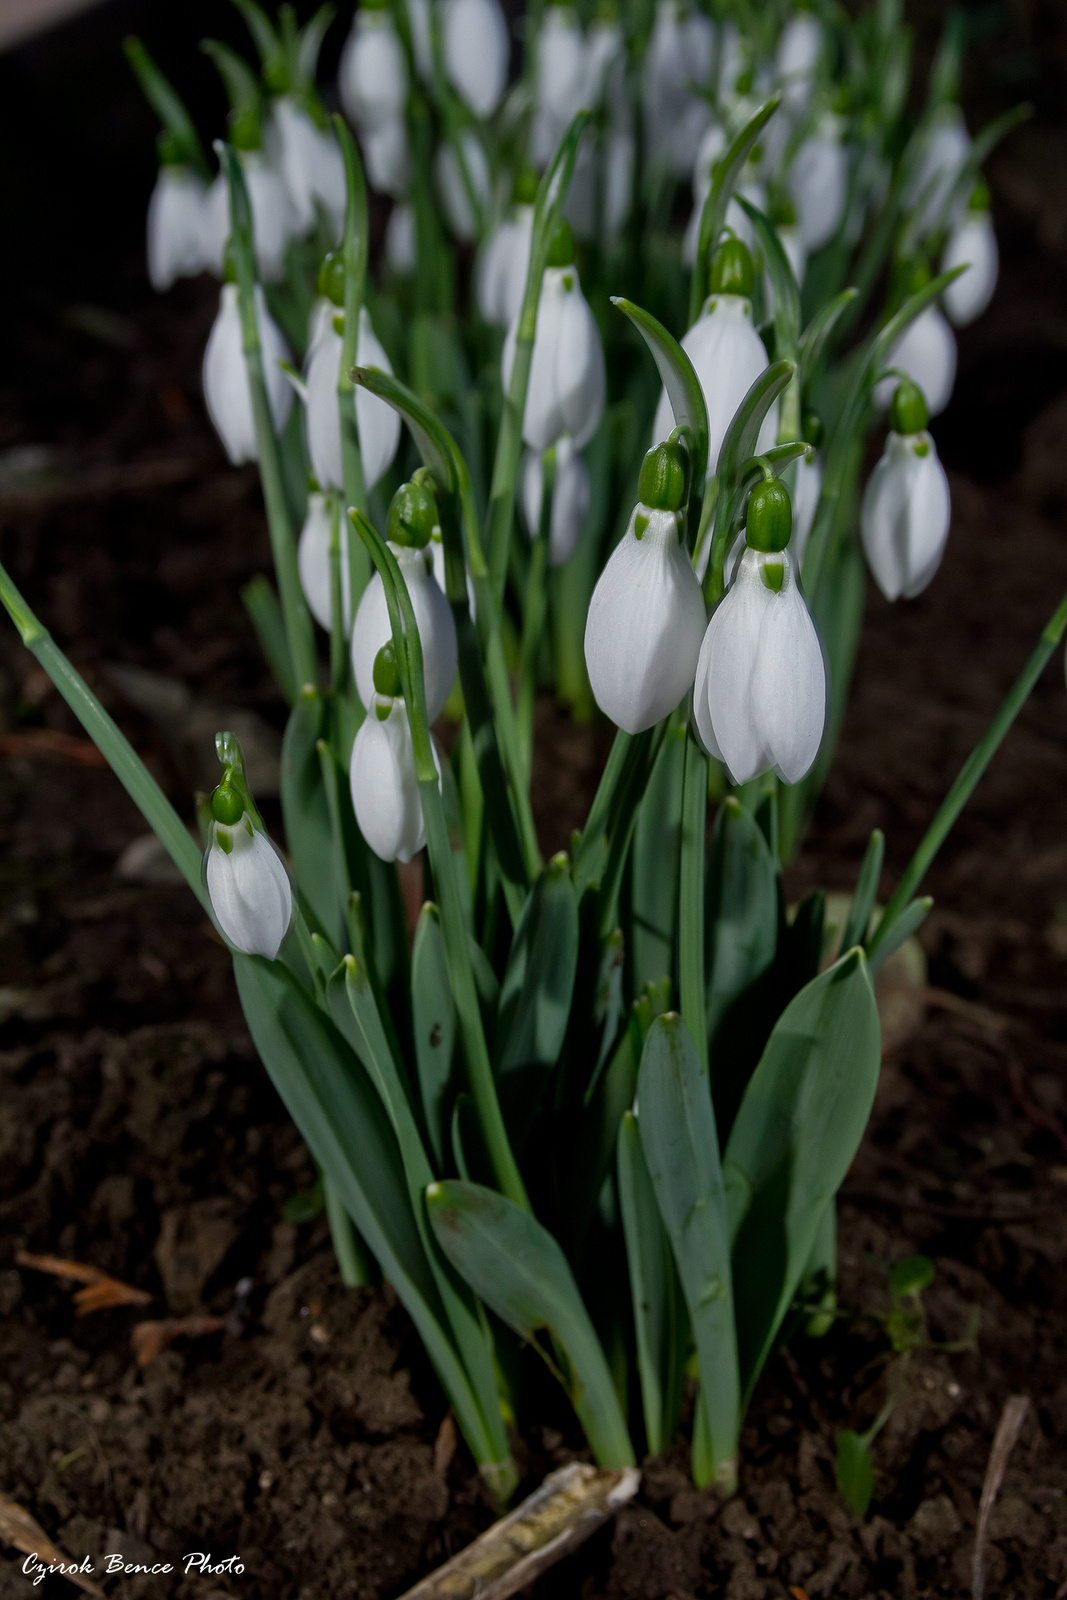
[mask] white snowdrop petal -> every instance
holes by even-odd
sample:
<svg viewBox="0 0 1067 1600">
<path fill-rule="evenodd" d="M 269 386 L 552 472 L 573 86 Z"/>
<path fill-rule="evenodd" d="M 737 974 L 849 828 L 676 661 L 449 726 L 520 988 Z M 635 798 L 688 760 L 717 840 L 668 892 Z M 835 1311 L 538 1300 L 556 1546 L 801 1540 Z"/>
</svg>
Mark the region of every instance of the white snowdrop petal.
<svg viewBox="0 0 1067 1600">
<path fill-rule="evenodd" d="M 408 862 L 425 844 L 425 830 L 407 713 L 402 700 L 395 700 L 385 721 L 380 720 L 373 702 L 354 740 L 350 765 L 350 787 L 356 819 L 363 837 L 381 860 Z"/>
<path fill-rule="evenodd" d="M 675 513 L 637 510 L 649 520 L 641 538 L 636 538 L 634 518 L 599 578 L 589 606 L 584 643 L 586 662 L 593 694 L 600 708 L 620 727 L 633 734 L 652 726 L 674 709 L 693 682 L 704 629 L 705 609 L 699 583 L 684 548 L 679 543 Z"/>
<path fill-rule="evenodd" d="M 257 459 L 254 419 L 244 355 L 236 284 L 224 284 L 220 296 L 220 309 L 208 339 L 203 361 L 203 387 L 208 412 L 233 464 Z M 278 363 L 288 358 L 287 347 L 268 310 L 261 286 L 256 285 L 255 297 L 266 387 L 276 432 L 285 427 L 292 401 L 292 391 Z"/>
<path fill-rule="evenodd" d="M 913 598 L 926 588 L 940 564 L 944 551 L 951 518 L 951 499 L 947 477 L 932 441 L 927 434 L 924 441 L 929 447 L 925 456 L 916 456 L 912 447 L 908 473 L 908 512 L 907 575 L 901 587 L 904 598 Z"/>
<path fill-rule="evenodd" d="M 946 408 L 953 392 L 957 365 L 957 348 L 955 338 L 949 323 L 936 305 L 928 305 L 911 323 L 891 350 L 886 365 L 901 369 L 922 389 L 929 415 L 932 419 Z M 884 409 L 889 405 L 899 379 L 887 376 L 876 385 L 874 393 L 875 404 Z"/>
<path fill-rule="evenodd" d="M 705 689 L 711 733 L 734 783 L 744 783 L 771 765 L 773 759 L 763 743 L 752 712 L 751 682 L 759 647 L 764 611 L 763 586 L 758 570 L 746 550 L 732 586 L 718 606 L 707 627 Z"/>
<path fill-rule="evenodd" d="M 967 326 L 987 309 L 996 287 L 999 271 L 999 253 L 992 219 L 988 212 L 972 213 L 950 234 L 941 264 L 941 272 L 947 272 L 967 262 L 967 269 L 944 291 L 943 300 L 949 318 L 958 327 Z"/>
<path fill-rule="evenodd" d="M 360 129 L 359 138 L 368 180 L 374 189 L 398 199 L 404 195 L 410 182 L 410 165 L 406 123 L 402 117 L 398 117 L 379 127 Z"/>
<path fill-rule="evenodd" d="M 342 488 L 344 483 L 341 436 L 337 389 L 343 340 L 333 327 L 331 319 L 312 346 L 306 370 L 307 395 L 306 404 L 307 439 L 313 474 L 321 488 Z"/>
<path fill-rule="evenodd" d="M 401 424 L 399 414 L 383 400 L 357 384 L 354 397 L 365 484 L 368 491 L 376 485 L 393 461 L 399 444 Z M 358 366 L 378 369 L 386 374 L 392 375 L 392 368 L 384 349 L 374 332 L 366 307 L 360 307 L 356 359 Z"/>
<path fill-rule="evenodd" d="M 861 516 L 861 535 L 865 554 L 873 575 L 887 599 L 913 598 L 928 585 L 941 561 L 949 528 L 951 509 L 948 481 L 929 434 L 902 437 L 890 431 L 883 456 L 871 476 L 864 494 Z M 925 446 L 925 453 L 916 454 L 916 445 Z"/>
<path fill-rule="evenodd" d="M 148 272 L 153 288 L 160 292 L 169 288 L 178 277 L 195 275 L 209 265 L 205 248 L 205 209 L 207 188 L 199 178 L 185 167 L 165 166 L 160 171 L 149 204 L 146 227 Z"/>
<path fill-rule="evenodd" d="M 482 118 L 490 116 L 499 103 L 506 83 L 509 53 L 509 42 L 507 24 L 498 0 L 446 0 L 443 21 L 443 50 L 445 70 L 456 91 L 474 114 Z"/>
<path fill-rule="evenodd" d="M 417 264 L 417 234 L 414 207 L 407 203 L 393 205 L 386 225 L 384 245 L 387 264 L 395 272 L 405 277 L 413 274 Z"/>
<path fill-rule="evenodd" d="M 292 891 L 286 869 L 270 841 L 245 819 L 224 831 L 232 846 L 227 853 L 217 841 L 221 825 L 215 824 L 215 837 L 208 851 L 205 866 L 205 881 L 212 907 L 224 934 L 242 953 L 274 959 L 289 927 L 293 908 Z"/>
<path fill-rule="evenodd" d="M 458 136 L 466 172 L 466 179 L 461 168 L 456 148 L 449 142 L 440 144 L 434 159 L 434 178 L 450 228 L 459 240 L 470 242 L 477 238 L 478 224 L 467 182 L 484 216 L 491 197 L 491 179 L 487 157 L 483 145 L 471 128 L 464 128 Z"/>
<path fill-rule="evenodd" d="M 606 390 L 605 362 L 599 332 L 593 314 L 579 288 L 576 271 L 573 277 L 574 287 L 562 297 L 558 313 L 555 378 L 565 431 L 579 449 L 588 442 L 596 431 L 604 409 Z"/>
<path fill-rule="evenodd" d="M 786 557 L 784 582 L 780 592 L 767 591 L 759 643 L 750 685 L 751 712 L 758 735 L 779 777 L 789 784 L 798 782 L 811 768 L 818 753 L 825 723 L 826 687 L 825 668 L 817 633 Z"/>
<path fill-rule="evenodd" d="M 819 453 L 815 452 L 811 461 L 804 455 L 797 463 L 795 484 L 792 492 L 793 526 L 791 549 L 798 567 L 803 557 L 814 521 L 823 482 L 823 463 Z"/>
<path fill-rule="evenodd" d="M 533 207 L 528 205 L 516 206 L 513 216 L 500 223 L 486 243 L 479 259 L 476 274 L 476 291 L 480 312 L 487 322 L 506 327 L 519 315 L 524 294 L 532 233 Z"/>
<path fill-rule="evenodd" d="M 557 444 L 548 555 L 550 567 L 564 565 L 575 549 L 589 504 L 590 487 L 588 469 L 573 440 L 565 436 Z M 540 452 L 527 451 L 520 470 L 523 513 L 530 539 L 534 539 L 539 531 L 543 493 L 543 457 Z"/>
<path fill-rule="evenodd" d="M 449 604 L 431 571 L 427 571 L 427 551 L 390 546 L 393 550 L 408 588 L 423 653 L 423 675 L 428 715 L 431 722 L 439 715 L 448 699 L 456 675 L 458 655 L 454 621 Z M 361 597 L 352 630 L 352 659 L 357 691 L 364 706 L 369 710 L 374 696 L 373 667 L 378 650 L 393 636 L 381 577 L 375 573 Z"/>
<path fill-rule="evenodd" d="M 253 151 L 243 158 L 242 165 L 247 185 L 252 216 L 256 260 L 260 277 L 265 281 L 277 281 L 283 276 L 286 249 L 294 233 L 294 219 L 283 179 L 266 161 L 260 152 Z"/>
<path fill-rule="evenodd" d="M 309 495 L 305 520 L 298 544 L 298 566 L 303 590 L 310 610 L 321 627 L 329 632 L 332 620 L 332 579 L 330 561 L 331 516 L 326 495 L 313 492 Z M 347 637 L 351 630 L 351 586 L 348 562 L 348 520 L 341 512 L 339 523 L 340 560 L 345 632 Z"/>
<path fill-rule="evenodd" d="M 693 364 L 707 404 L 709 429 L 709 461 L 717 464 L 722 445 L 736 411 L 752 384 L 768 366 L 767 353 L 752 324 L 750 302 L 736 294 L 711 297 L 702 315 L 684 337 L 681 344 Z M 665 440 L 676 425 L 665 388 L 660 396 L 653 427 L 653 442 Z M 773 445 L 777 430 L 777 405 L 768 414 L 759 437 L 760 450 Z"/>
<path fill-rule="evenodd" d="M 802 143 L 792 164 L 787 182 L 796 209 L 802 241 L 807 252 L 817 251 L 834 236 L 843 218 L 847 192 L 849 154 L 834 132 L 818 131 Z"/>
<path fill-rule="evenodd" d="M 388 12 L 358 9 L 342 52 L 338 72 L 338 85 L 343 108 L 347 116 L 361 131 L 379 128 L 404 117 L 408 88 L 408 73 L 403 48 Z"/>
</svg>

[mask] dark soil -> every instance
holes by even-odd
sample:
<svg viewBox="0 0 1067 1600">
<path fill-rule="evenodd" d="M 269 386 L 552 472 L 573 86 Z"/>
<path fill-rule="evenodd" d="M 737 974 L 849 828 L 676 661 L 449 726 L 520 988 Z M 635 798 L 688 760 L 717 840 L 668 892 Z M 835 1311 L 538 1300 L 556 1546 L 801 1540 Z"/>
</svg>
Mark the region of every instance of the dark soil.
<svg viewBox="0 0 1067 1600">
<path fill-rule="evenodd" d="M 173 1578 L 111 1580 L 111 1594 L 389 1599 L 464 1543 L 492 1517 L 410 1325 L 389 1291 L 342 1289 L 323 1220 L 285 1221 L 284 1208 L 314 1182 L 308 1156 L 254 1056 L 237 1002 L 225 949 L 159 858 L 127 851 L 145 826 L 11 630 L 0 627 L 0 1492 L 25 1507 L 70 1557 L 178 1564 Z M 976 1512 L 993 1433 L 1009 1394 L 1032 1400 L 989 1527 L 987 1593 L 1036 1600 L 1067 1595 L 1067 706 L 1057 657 L 929 876 L 937 904 L 921 935 L 930 966 L 924 1013 L 887 1058 L 873 1121 L 843 1194 L 840 1217 L 841 1322 L 822 1342 L 800 1338 L 767 1369 L 742 1439 L 740 1493 L 727 1504 L 690 1486 L 685 1449 L 646 1464 L 640 1499 L 537 1587 L 538 1596 L 612 1600 L 969 1595 Z M 6 387 L 0 390 L 0 532 L 5 563 L 183 810 L 204 772 L 203 729 L 239 709 L 268 772 L 283 715 L 237 598 L 240 584 L 269 561 L 254 473 L 230 470 L 203 416 L 197 375 L 215 292 L 201 282 L 153 302 L 129 261 L 129 229 L 93 255 L 98 306 L 25 281 L 4 315 Z M 817 817 L 788 889 L 850 889 L 872 826 L 887 832 L 887 894 L 936 805 L 1023 662 L 1067 582 L 1067 388 L 1063 376 L 1067 223 L 1061 134 L 1048 127 L 1026 134 L 993 171 L 1005 272 L 995 308 L 962 339 L 957 401 L 935 429 L 953 472 L 954 529 L 942 573 L 918 603 L 891 608 L 872 595 L 845 733 Z M 869 1424 L 885 1395 L 886 1264 L 918 1250 L 934 1258 L 938 1277 L 926 1297 L 932 1339 L 958 1342 L 979 1309 L 977 1348 L 916 1357 L 901 1402 L 875 1446 L 875 1500 L 865 1522 L 851 1517 L 833 1486 L 835 1430 Z M 542 706 L 536 810 L 545 847 L 559 848 L 582 818 L 605 746 Z M 14 1263 L 18 1249 L 73 1258 L 148 1292 L 152 1303 L 76 1314 L 68 1284 Z M 573 1426 L 551 1394 L 543 1418 L 515 1447 L 529 1484 L 572 1454 Z M 210 1314 L 225 1325 L 137 1365 L 130 1339 L 135 1323 Z M 158 683 L 117 689 L 115 665 L 159 673 L 192 694 L 177 710 Z M 0 1595 L 71 1593 L 56 1577 L 35 1588 L 6 1553 Z M 180 1576 L 190 1551 L 243 1561 L 243 1574 Z"/>
</svg>

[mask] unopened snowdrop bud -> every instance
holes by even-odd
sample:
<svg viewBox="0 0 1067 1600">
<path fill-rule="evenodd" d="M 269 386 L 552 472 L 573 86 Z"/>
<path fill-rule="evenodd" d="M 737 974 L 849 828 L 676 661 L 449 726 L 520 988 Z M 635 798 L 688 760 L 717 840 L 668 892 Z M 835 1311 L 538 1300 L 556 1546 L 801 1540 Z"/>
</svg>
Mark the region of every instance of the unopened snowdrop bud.
<svg viewBox="0 0 1067 1600">
<path fill-rule="evenodd" d="M 534 210 L 533 199 L 536 189 L 536 175 L 521 175 L 516 192 L 530 196 L 515 205 L 510 216 L 500 223 L 486 242 L 476 271 L 476 293 L 480 312 L 488 323 L 506 327 L 520 314 L 529 262 Z"/>
<path fill-rule="evenodd" d="M 314 474 L 322 488 L 343 488 L 344 480 L 338 386 L 343 349 L 343 318 L 339 310 L 344 298 L 343 264 L 339 253 L 328 255 L 320 272 L 319 290 L 334 312 L 322 318 L 310 347 L 306 371 L 306 415 L 308 447 Z M 399 443 L 400 421 L 393 408 L 361 386 L 356 387 L 354 398 L 365 486 L 372 490 L 391 463 Z M 360 308 L 356 353 L 356 364 L 390 373 L 392 369 L 385 352 L 373 330 L 366 307 Z"/>
<path fill-rule="evenodd" d="M 271 840 L 256 826 L 236 788 L 224 779 L 211 798 L 210 840 L 203 862 L 204 883 L 218 924 L 228 940 L 240 953 L 274 959 L 289 929 L 293 914 L 293 894 L 286 867 Z"/>
<path fill-rule="evenodd" d="M 309 492 L 306 515 L 298 546 L 298 565 L 302 588 L 310 610 L 321 627 L 329 631 L 333 623 L 331 555 L 332 516 L 336 513 L 339 519 L 340 576 L 342 589 L 345 636 L 351 632 L 351 589 L 348 559 L 348 534 L 347 519 L 331 510 L 330 498 L 316 490 Z"/>
<path fill-rule="evenodd" d="M 283 275 L 286 250 L 296 231 L 295 219 L 285 183 L 281 175 L 267 160 L 262 150 L 258 148 L 239 152 L 248 193 L 252 219 L 257 269 L 261 279 L 268 282 L 278 281 Z M 206 262 L 217 275 L 223 275 L 226 249 L 230 234 L 230 208 L 228 183 L 225 174 L 220 172 L 209 188 L 204 207 L 204 245 Z"/>
<path fill-rule="evenodd" d="M 365 719 L 355 737 L 350 762 L 350 786 L 356 821 L 369 846 L 381 860 L 407 862 L 425 845 L 425 829 L 406 703 L 399 695 L 399 678 L 390 642 L 381 651 L 374 667 L 374 681 L 383 687 L 375 690 Z"/>
<path fill-rule="evenodd" d="M 523 440 L 535 450 L 543 451 L 567 434 L 579 450 L 592 438 L 603 414 L 606 382 L 603 350 L 596 321 L 583 295 L 573 257 L 573 238 L 568 223 L 562 222 L 552 244 L 542 284 L 523 426 Z M 510 325 L 502 353 L 502 385 L 507 393 L 514 364 L 518 327 L 517 319 Z"/>
<path fill-rule="evenodd" d="M 497 108 L 506 85 L 510 46 L 507 25 L 499 0 L 446 0 L 443 17 L 442 40 L 445 71 L 454 88 L 472 113 L 479 118 L 489 117 Z"/>
<path fill-rule="evenodd" d="M 479 230 L 479 215 L 484 216 L 491 200 L 491 175 L 484 147 L 471 127 L 460 130 L 458 141 L 463 161 L 462 167 L 455 145 L 448 141 L 439 145 L 434 161 L 434 177 L 448 224 L 457 238 L 466 242 L 475 241 Z"/>
<path fill-rule="evenodd" d="M 574 552 L 589 505 L 590 485 L 588 470 L 581 455 L 570 438 L 565 436 L 555 446 L 555 470 L 553 483 L 548 554 L 549 566 L 562 566 Z M 543 497 L 543 453 L 528 451 L 522 467 L 522 499 L 524 515 L 531 539 L 535 538 L 539 531 Z"/>
<path fill-rule="evenodd" d="M 615 724 L 633 735 L 651 727 L 674 709 L 692 684 L 704 632 L 706 612 L 701 588 L 680 535 L 690 467 L 686 447 L 675 440 L 656 447 L 646 456 L 640 479 L 640 499 L 624 535 L 599 578 L 589 606 L 584 643 L 587 670 L 596 703 Z"/>
<path fill-rule="evenodd" d="M 205 245 L 205 210 L 207 187 L 187 165 L 168 163 L 161 167 L 149 204 L 147 219 L 147 262 L 150 281 L 157 292 L 165 292 L 179 277 L 196 275 L 209 265 Z"/>
<path fill-rule="evenodd" d="M 399 488 L 390 506 L 388 539 L 408 589 L 422 648 L 424 685 L 429 721 L 439 716 L 450 695 L 457 668 L 458 653 L 454 619 L 448 602 L 433 573 L 433 561 L 429 543 L 438 519 L 436 503 L 428 481 L 415 479 Z M 393 636 L 382 578 L 375 573 L 360 600 L 352 630 L 352 659 L 356 685 L 361 701 L 369 711 L 374 691 L 374 663 L 379 650 Z"/>
<path fill-rule="evenodd" d="M 943 314 L 934 303 L 919 313 L 890 351 L 886 365 L 903 371 L 923 391 L 929 417 L 935 417 L 944 410 L 952 396 L 957 368 L 957 346 L 951 327 Z M 894 377 L 880 379 L 873 392 L 876 405 L 883 408 L 888 404 L 894 390 Z"/>
<path fill-rule="evenodd" d="M 788 20 L 780 36 L 775 56 L 775 73 L 782 87 L 784 107 L 796 116 L 806 110 L 811 97 L 812 84 L 819 65 L 823 46 L 822 28 L 818 18 L 812 12 L 800 11 Z"/>
<path fill-rule="evenodd" d="M 836 232 L 843 218 L 847 195 L 849 151 L 841 141 L 841 121 L 832 114 L 826 114 L 798 150 L 791 167 L 787 182 L 797 213 L 801 236 L 806 253 L 814 252 L 829 242 Z"/>
<path fill-rule="evenodd" d="M 372 0 L 371 4 L 364 3 L 356 10 L 351 30 L 342 51 L 338 73 L 338 86 L 344 112 L 361 132 L 383 128 L 404 118 L 408 92 L 408 72 L 403 47 L 396 31 L 387 0 Z"/>
<path fill-rule="evenodd" d="M 948 286 L 943 295 L 944 305 L 950 319 L 958 327 L 966 326 L 980 316 L 989 305 L 996 287 L 999 271 L 999 253 L 989 205 L 989 192 L 983 181 L 978 187 L 967 211 L 950 232 L 940 269 L 945 272 L 966 264 L 966 270 Z"/>
<path fill-rule="evenodd" d="M 709 430 L 709 468 L 714 471 L 727 432 L 737 410 L 752 384 L 768 366 L 767 353 L 752 323 L 751 298 L 754 272 L 751 254 L 741 241 L 729 238 L 715 254 L 710 277 L 711 292 L 700 317 L 681 342 L 694 367 L 707 405 Z M 673 426 L 673 414 L 665 388 L 661 393 L 653 428 L 654 439 L 665 439 Z M 777 433 L 777 405 L 769 411 L 758 436 L 757 451 L 772 447 Z"/>
<path fill-rule="evenodd" d="M 946 475 L 926 426 L 927 410 L 922 392 L 914 383 L 902 382 L 895 393 L 890 415 L 890 430 L 882 457 L 869 479 L 862 503 L 861 532 L 865 555 L 877 584 L 888 600 L 915 597 L 929 584 L 942 559 L 951 517 L 950 493 Z"/>
<path fill-rule="evenodd" d="M 203 389 L 208 412 L 233 464 L 258 460 L 253 410 L 244 351 L 237 287 L 233 282 L 223 284 L 218 315 L 210 333 L 203 360 Z M 281 433 L 287 420 L 294 394 L 279 364 L 290 356 L 282 336 L 269 313 L 261 285 L 255 285 L 255 304 L 265 382 L 275 431 Z"/>
<path fill-rule="evenodd" d="M 817 755 L 825 723 L 826 675 L 820 643 L 797 581 L 795 563 L 787 548 L 792 522 L 787 491 L 772 479 L 756 486 L 750 497 L 744 550 L 732 586 L 710 619 L 699 655 L 694 692 L 694 710 L 699 736 L 707 751 L 725 764 L 733 783 L 741 784 L 771 768 L 786 783 L 796 783 L 809 771 Z"/>
</svg>

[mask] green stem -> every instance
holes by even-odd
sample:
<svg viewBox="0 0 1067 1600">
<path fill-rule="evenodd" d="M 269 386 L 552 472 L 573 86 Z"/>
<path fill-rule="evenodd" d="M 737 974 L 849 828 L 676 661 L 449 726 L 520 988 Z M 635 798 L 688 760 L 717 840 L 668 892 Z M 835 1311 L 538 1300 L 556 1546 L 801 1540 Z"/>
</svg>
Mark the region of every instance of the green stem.
<svg viewBox="0 0 1067 1600">
<path fill-rule="evenodd" d="M 345 626 L 344 589 L 344 575 L 342 569 L 341 528 L 341 509 L 337 492 L 331 492 L 329 496 L 330 528 L 329 556 L 331 608 L 330 657 L 331 688 L 337 696 L 344 694 L 347 678 L 348 653 Z"/>
<path fill-rule="evenodd" d="M 343 239 L 344 290 L 344 331 L 337 385 L 345 503 L 366 513 L 367 503 L 355 401 L 355 390 L 350 374 L 357 361 L 359 320 L 365 292 L 369 234 L 366 186 L 355 142 L 342 116 L 334 115 L 334 126 L 344 159 L 346 186 L 346 208 Z M 347 539 L 351 605 L 353 617 L 370 575 L 370 561 L 361 542 Z"/>
<path fill-rule="evenodd" d="M 679 980 L 681 1013 L 692 1038 L 705 1073 L 708 1069 L 707 1033 L 704 958 L 704 869 L 707 793 L 707 758 L 690 730 L 686 743 L 683 788 L 679 888 Z"/>
<path fill-rule="evenodd" d="M 38 660 L 168 852 L 205 911 L 211 916 L 210 903 L 201 876 L 202 853 L 164 794 L 128 741 L 29 607 L 5 569 L 0 564 L 0 601 L 9 613 L 25 645 Z"/>
<path fill-rule="evenodd" d="M 606 830 L 614 798 L 635 743 L 635 737 L 621 729 L 618 729 L 606 764 L 575 853 L 573 875 L 579 898 L 587 886 L 596 880 L 594 866 L 600 842 Z"/>
<path fill-rule="evenodd" d="M 510 383 L 504 397 L 487 516 L 487 537 L 490 577 L 495 603 L 499 611 L 503 603 L 509 548 L 514 512 L 516 484 L 522 449 L 522 429 L 533 351 L 537 304 L 535 297 L 532 317 L 527 318 L 525 301 L 520 319 Z M 540 280 L 535 287 L 539 298 Z M 531 297 L 527 283 L 527 301 Z"/>
<path fill-rule="evenodd" d="M 550 535 L 555 474 L 555 450 L 552 446 L 542 457 L 542 499 L 538 530 L 533 546 L 528 577 L 521 649 L 517 712 L 518 734 L 523 765 L 528 783 L 532 757 L 534 714 L 538 665 L 546 612 L 545 578 Z"/>
<path fill-rule="evenodd" d="M 220 158 L 227 177 L 243 344 L 254 419 L 259 469 L 286 634 L 298 686 L 319 681 L 312 623 L 299 578 L 296 548 L 272 416 L 266 388 L 256 312 L 252 218 L 247 188 L 236 151 L 231 146 L 221 145 Z"/>
<path fill-rule="evenodd" d="M 323 1173 L 323 1192 L 332 1241 L 343 1283 L 349 1289 L 367 1287 L 370 1281 L 369 1272 L 354 1226 L 330 1179 Z"/>
<path fill-rule="evenodd" d="M 910 902 L 939 849 L 1023 706 L 1067 628 L 1067 598 L 1065 594 L 1043 632 L 1033 653 L 993 719 L 986 733 L 971 753 L 925 834 L 888 903 L 868 947 L 871 955 L 891 931 L 894 922 Z"/>
</svg>

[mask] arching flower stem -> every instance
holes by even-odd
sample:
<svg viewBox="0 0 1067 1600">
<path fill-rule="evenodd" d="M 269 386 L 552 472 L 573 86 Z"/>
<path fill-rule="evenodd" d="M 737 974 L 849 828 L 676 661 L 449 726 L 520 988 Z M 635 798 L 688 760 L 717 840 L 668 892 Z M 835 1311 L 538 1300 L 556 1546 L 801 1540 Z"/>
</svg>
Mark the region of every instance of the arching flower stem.
<svg viewBox="0 0 1067 1600">
<path fill-rule="evenodd" d="M 532 545 L 527 581 L 517 701 L 517 724 L 524 770 L 528 785 L 532 758 L 534 718 L 538 663 L 546 614 L 546 593 L 545 584 L 556 472 L 556 451 L 554 445 L 542 454 L 542 494 L 538 533 Z"/>
</svg>

